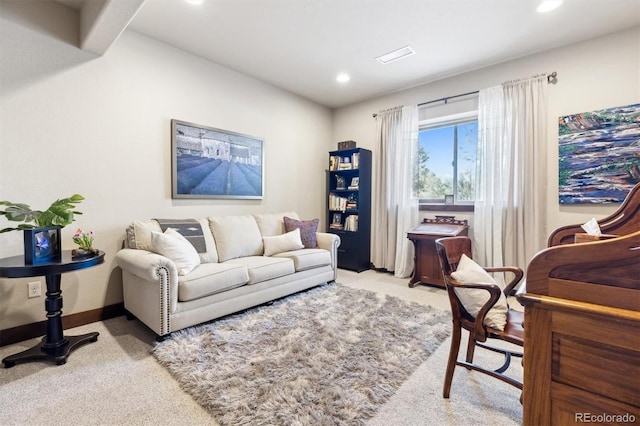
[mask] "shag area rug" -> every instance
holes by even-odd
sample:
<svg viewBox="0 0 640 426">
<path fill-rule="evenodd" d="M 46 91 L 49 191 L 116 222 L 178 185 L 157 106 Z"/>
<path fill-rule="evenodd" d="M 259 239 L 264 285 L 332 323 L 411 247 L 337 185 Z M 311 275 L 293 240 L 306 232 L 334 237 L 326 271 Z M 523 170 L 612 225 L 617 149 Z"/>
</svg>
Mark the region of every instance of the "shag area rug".
<svg viewBox="0 0 640 426">
<path fill-rule="evenodd" d="M 368 291 L 332 284 L 317 288 L 204 325 L 174 333 L 171 338 L 155 346 L 153 352 L 158 361 L 170 371 L 184 389 L 222 425 L 360 425 L 373 416 L 420 364 L 434 352 L 450 332 L 450 314 L 435 308 Z"/>
</svg>

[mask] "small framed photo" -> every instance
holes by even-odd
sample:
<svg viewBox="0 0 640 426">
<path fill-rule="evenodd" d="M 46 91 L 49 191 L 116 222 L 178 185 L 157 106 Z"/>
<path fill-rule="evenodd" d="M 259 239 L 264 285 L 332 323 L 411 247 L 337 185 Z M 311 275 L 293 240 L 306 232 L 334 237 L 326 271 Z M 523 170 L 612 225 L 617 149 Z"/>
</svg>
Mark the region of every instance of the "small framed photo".
<svg viewBox="0 0 640 426">
<path fill-rule="evenodd" d="M 27 229 L 23 230 L 24 244 L 24 250 L 25 264 L 32 265 L 36 265 L 45 263 L 58 262 L 61 260 L 61 242 L 60 233 L 61 227 L 53 227 Z"/>
<path fill-rule="evenodd" d="M 454 195 L 452 194 L 446 194 L 445 197 L 444 204 L 447 205 L 453 205 L 454 203 Z"/>
<path fill-rule="evenodd" d="M 353 177 L 349 186 L 349 189 L 358 189 L 359 187 L 359 177 Z"/>
<path fill-rule="evenodd" d="M 334 225 L 341 224 L 341 221 L 342 217 L 341 213 L 334 213 L 332 222 Z"/>
</svg>

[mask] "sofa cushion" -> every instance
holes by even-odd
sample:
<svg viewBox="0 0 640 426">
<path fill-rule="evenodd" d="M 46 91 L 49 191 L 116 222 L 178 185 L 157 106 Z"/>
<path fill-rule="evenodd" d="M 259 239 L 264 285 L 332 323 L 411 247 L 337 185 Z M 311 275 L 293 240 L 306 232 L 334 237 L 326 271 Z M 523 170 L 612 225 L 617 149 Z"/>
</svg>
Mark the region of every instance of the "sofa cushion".
<svg viewBox="0 0 640 426">
<path fill-rule="evenodd" d="M 319 219 L 308 220 L 304 221 L 299 220 L 289 217 L 285 216 L 283 219 L 285 228 L 285 231 L 289 232 L 295 229 L 300 229 L 301 235 L 301 240 L 305 248 L 313 248 L 317 247 L 317 243 L 316 234 L 318 227 Z"/>
<path fill-rule="evenodd" d="M 209 225 L 216 243 L 219 262 L 224 262 L 231 259 L 249 256 L 260 256 L 263 252 L 263 244 L 261 235 L 255 219 L 250 215 L 240 215 L 236 216 L 231 216 L 209 217 Z"/>
<path fill-rule="evenodd" d="M 296 230 L 279 235 L 263 237 L 264 252 L 264 256 L 271 256 L 280 253 L 303 248 L 304 246 L 301 241 L 300 236 L 300 229 L 294 229 Z"/>
<path fill-rule="evenodd" d="M 148 221 L 135 221 L 129 225 L 129 226 L 126 230 L 126 240 L 128 248 L 151 251 L 153 251 L 151 243 L 151 231 L 162 232 L 162 230 L 159 225 L 155 220 L 150 220 Z"/>
<path fill-rule="evenodd" d="M 267 214 L 254 214 L 254 216 L 262 237 L 278 235 L 286 233 L 283 218 L 286 216 L 293 218 L 298 219 L 297 213 L 293 212 L 283 212 L 285 213 Z"/>
<path fill-rule="evenodd" d="M 208 263 L 218 261 L 216 246 L 209 227 L 209 221 L 205 218 L 200 218 L 196 219 L 154 219 L 163 231 L 170 227 L 174 229 L 185 237 L 196 249 L 200 256 L 202 262 Z"/>
<path fill-rule="evenodd" d="M 225 263 L 245 266 L 248 270 L 249 278 L 248 284 L 254 284 L 275 278 L 295 273 L 294 263 L 291 259 L 259 256 L 250 256 L 248 257 L 236 258 Z"/>
<path fill-rule="evenodd" d="M 274 255 L 274 257 L 283 258 L 287 258 L 293 260 L 295 269 L 296 272 L 332 264 L 331 263 L 331 256 L 329 251 L 322 249 L 300 249 L 302 250 L 297 250 L 285 252 Z"/>
<path fill-rule="evenodd" d="M 492 284 L 500 286 L 483 268 L 467 256 L 463 254 L 455 271 L 451 275 L 454 279 L 463 283 Z M 462 304 L 469 314 L 476 317 L 482 307 L 489 299 L 490 295 L 486 290 L 480 289 L 473 289 L 455 288 L 454 290 Z M 504 330 L 507 321 L 508 307 L 506 298 L 501 291 L 499 299 L 487 313 L 484 320 L 485 325 L 500 330 Z"/>
<path fill-rule="evenodd" d="M 170 259 L 175 263 L 178 271 L 178 275 L 185 275 L 189 273 L 201 263 L 198 253 L 191 243 L 183 236 L 172 228 L 168 228 L 164 233 L 153 231 L 151 233 L 151 239 L 152 251 Z"/>
<path fill-rule="evenodd" d="M 226 263 L 207 263 L 199 266 L 190 273 L 180 278 L 178 288 L 178 300 L 181 302 L 192 300 L 221 292 L 245 285 L 249 280 L 249 276 L 247 268 L 241 265 Z"/>
<path fill-rule="evenodd" d="M 134 221 L 126 230 L 127 247 L 142 250 L 153 251 L 151 244 L 151 231 L 164 232 L 156 220 L 150 220 L 148 221 Z M 206 251 L 199 253 L 201 263 L 218 262 L 218 256 L 214 239 L 209 228 L 209 221 L 205 218 L 197 218 L 196 221 L 200 224 L 204 238 Z"/>
</svg>

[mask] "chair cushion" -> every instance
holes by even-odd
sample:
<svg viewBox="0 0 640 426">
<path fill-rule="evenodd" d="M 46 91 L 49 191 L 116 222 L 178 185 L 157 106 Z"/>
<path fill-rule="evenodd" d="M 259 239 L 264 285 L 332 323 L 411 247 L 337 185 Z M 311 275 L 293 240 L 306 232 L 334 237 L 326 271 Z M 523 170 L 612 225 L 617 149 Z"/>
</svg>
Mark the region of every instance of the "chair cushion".
<svg viewBox="0 0 640 426">
<path fill-rule="evenodd" d="M 332 264 L 331 263 L 331 256 L 328 250 L 321 249 L 303 249 L 299 250 L 289 251 L 277 254 L 273 257 L 279 257 L 291 259 L 293 260 L 295 269 L 296 272 Z"/>
<path fill-rule="evenodd" d="M 285 230 L 289 232 L 295 229 L 300 229 L 302 242 L 306 248 L 313 248 L 317 247 L 316 233 L 318 228 L 319 219 L 308 220 L 304 221 L 299 220 L 285 216 L 283 219 L 284 221 Z"/>
<path fill-rule="evenodd" d="M 189 273 L 201 263 L 198 253 L 191 243 L 183 236 L 172 228 L 167 228 L 164 233 L 153 231 L 151 233 L 151 241 L 152 251 L 170 259 L 175 263 L 178 271 L 178 275 L 185 275 Z"/>
<path fill-rule="evenodd" d="M 230 264 L 241 265 L 247 268 L 249 276 L 248 284 L 254 284 L 294 273 L 295 272 L 293 260 L 289 259 L 272 257 L 258 256 L 250 256 L 248 257 L 237 258 L 224 263 Z"/>
<path fill-rule="evenodd" d="M 192 300 L 221 292 L 245 285 L 249 280 L 249 276 L 247 268 L 241 265 L 237 265 L 228 263 L 206 263 L 199 266 L 190 273 L 179 279 L 178 290 L 178 300 L 181 302 Z"/>
<path fill-rule="evenodd" d="M 300 236 L 300 229 L 295 229 L 295 230 L 284 234 L 272 236 L 263 237 L 264 251 L 264 256 L 271 256 L 280 253 L 303 248 L 304 246 L 301 241 Z"/>
<path fill-rule="evenodd" d="M 211 231 L 216 242 L 219 262 L 224 262 L 231 259 L 249 256 L 259 256 L 263 254 L 263 246 L 262 237 L 255 219 L 250 215 L 240 215 L 234 216 L 209 217 L 209 222 Z"/>
<path fill-rule="evenodd" d="M 455 272 L 451 274 L 452 278 L 462 283 L 490 284 L 494 284 L 503 289 L 493 278 L 489 273 L 463 253 Z M 469 314 L 476 318 L 482 306 L 489 300 L 490 295 L 486 290 L 478 289 L 469 289 L 455 288 L 454 290 L 460 301 Z M 506 298 L 501 290 L 500 297 L 494 306 L 490 309 L 485 317 L 484 325 L 500 330 L 504 330 L 507 320 L 508 307 Z"/>
</svg>

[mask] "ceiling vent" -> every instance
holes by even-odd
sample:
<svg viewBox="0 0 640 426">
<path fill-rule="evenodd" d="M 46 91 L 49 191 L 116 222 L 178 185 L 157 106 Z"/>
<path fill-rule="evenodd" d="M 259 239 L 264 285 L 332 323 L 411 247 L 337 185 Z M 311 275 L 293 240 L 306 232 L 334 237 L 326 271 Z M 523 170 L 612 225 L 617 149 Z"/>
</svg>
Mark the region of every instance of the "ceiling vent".
<svg viewBox="0 0 640 426">
<path fill-rule="evenodd" d="M 410 46 L 406 46 L 380 56 L 375 59 L 383 64 L 385 64 L 399 60 L 415 54 L 415 52 Z"/>
</svg>

